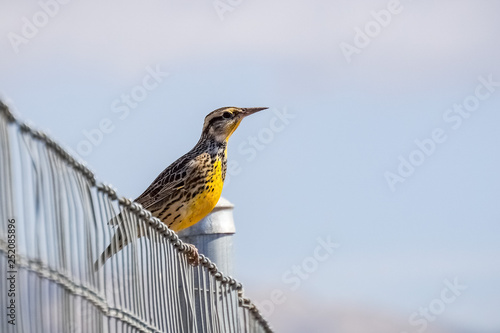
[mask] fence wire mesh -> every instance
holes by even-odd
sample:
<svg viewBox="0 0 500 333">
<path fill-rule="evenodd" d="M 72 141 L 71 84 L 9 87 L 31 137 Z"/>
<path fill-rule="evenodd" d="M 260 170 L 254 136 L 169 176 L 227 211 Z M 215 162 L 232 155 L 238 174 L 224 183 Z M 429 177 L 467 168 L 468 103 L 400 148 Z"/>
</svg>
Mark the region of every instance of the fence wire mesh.
<svg viewBox="0 0 500 333">
<path fill-rule="evenodd" d="M 32 128 L 19 120 L 0 101 L 0 298 L 3 304 L 0 325 L 0 332 L 253 332 L 271 332 L 270 327 L 250 300 L 244 298 L 242 285 L 231 277 L 224 276 L 209 259 L 201 255 L 201 266 L 189 266 L 186 255 L 191 249 L 178 238 L 176 234 L 136 203 L 118 196 L 112 188 L 96 181 L 94 174 L 45 134 Z M 131 237 L 138 232 L 146 236 L 135 241 L 106 262 L 97 272 L 92 265 L 109 243 L 114 230 L 106 223 L 120 211 L 124 212 L 124 230 Z"/>
</svg>

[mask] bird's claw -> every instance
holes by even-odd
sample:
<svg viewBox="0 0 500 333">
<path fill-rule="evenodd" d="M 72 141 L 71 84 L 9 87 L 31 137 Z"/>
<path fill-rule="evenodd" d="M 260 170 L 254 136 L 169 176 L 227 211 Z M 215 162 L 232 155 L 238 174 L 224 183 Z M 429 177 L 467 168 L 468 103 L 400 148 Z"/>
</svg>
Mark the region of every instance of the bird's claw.
<svg viewBox="0 0 500 333">
<path fill-rule="evenodd" d="M 200 264 L 200 260 L 198 250 L 195 246 L 191 244 L 187 244 L 191 249 L 192 250 L 187 253 L 187 259 L 189 264 L 196 267 L 197 266 Z"/>
</svg>

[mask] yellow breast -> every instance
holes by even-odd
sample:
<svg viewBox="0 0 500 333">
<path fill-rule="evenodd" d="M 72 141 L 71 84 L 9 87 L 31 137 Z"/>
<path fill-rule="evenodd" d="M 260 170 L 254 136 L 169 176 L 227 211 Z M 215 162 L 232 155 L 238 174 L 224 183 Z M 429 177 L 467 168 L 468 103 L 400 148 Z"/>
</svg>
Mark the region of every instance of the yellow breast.
<svg viewBox="0 0 500 333">
<path fill-rule="evenodd" d="M 222 169 L 222 161 L 218 158 L 217 160 L 207 174 L 206 179 L 206 183 L 202 192 L 193 197 L 187 204 L 186 214 L 178 224 L 171 227 L 174 231 L 179 231 L 197 223 L 209 213 L 212 211 L 220 198 L 223 186 Z"/>
</svg>

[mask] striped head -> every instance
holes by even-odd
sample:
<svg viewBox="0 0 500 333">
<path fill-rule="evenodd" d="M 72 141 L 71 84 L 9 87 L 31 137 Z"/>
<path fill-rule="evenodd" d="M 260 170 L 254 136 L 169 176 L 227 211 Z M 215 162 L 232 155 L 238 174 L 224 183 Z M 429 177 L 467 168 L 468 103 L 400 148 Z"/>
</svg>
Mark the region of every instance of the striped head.
<svg viewBox="0 0 500 333">
<path fill-rule="evenodd" d="M 218 142 L 226 142 L 245 117 L 257 112 L 267 109 L 267 107 L 261 108 L 247 108 L 227 107 L 220 108 L 208 114 L 205 119 L 204 126 L 203 124 L 202 138 L 212 139 Z"/>
</svg>

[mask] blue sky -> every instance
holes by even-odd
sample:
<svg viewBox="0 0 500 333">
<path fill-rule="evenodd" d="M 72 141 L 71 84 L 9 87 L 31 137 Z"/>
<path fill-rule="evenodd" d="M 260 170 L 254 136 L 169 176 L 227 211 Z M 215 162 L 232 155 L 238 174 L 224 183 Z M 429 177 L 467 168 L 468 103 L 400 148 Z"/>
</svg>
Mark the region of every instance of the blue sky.
<svg viewBox="0 0 500 333">
<path fill-rule="evenodd" d="M 45 20 L 40 2 L 3 2 L 0 6 L 0 89 L 2 96 L 23 117 L 49 133 L 84 159 L 101 180 L 114 185 L 123 196 L 137 197 L 164 168 L 197 143 L 205 114 L 221 106 L 270 106 L 270 110 L 246 118 L 229 142 L 229 157 L 234 167 L 222 194 L 236 205 L 236 277 L 246 285 L 249 295 L 263 302 L 272 290 L 281 290 L 290 300 L 297 295 L 313 300 L 383 309 L 404 319 L 436 298 L 445 285 L 443 281 L 457 279 L 468 288 L 431 324 L 476 329 L 500 329 L 500 290 L 500 225 L 499 128 L 500 90 L 499 3 L 492 1 L 370 1 L 233 1 L 232 10 L 218 13 L 212 1 L 109 1 L 76 1 L 45 8 Z M 304 265 L 312 270 L 295 291 L 283 278 L 293 267 Z M 319 237 L 328 238 L 341 245 L 321 263 L 314 256 Z M 407 178 L 398 174 L 401 158 L 418 164 Z M 390 186 L 386 179 L 387 171 L 406 180 Z M 84 133 L 94 133 L 102 126 L 92 145 Z M 39 25 L 35 33 L 26 27 L 26 21 Z M 437 129 L 440 142 L 428 143 Z M 358 51 L 346 56 L 346 44 Z M 414 142 L 427 143 L 427 153 Z M 132 96 L 132 105 L 123 101 L 125 95 Z M 317 266 L 307 266 L 310 258 L 317 260 Z M 462 114 L 452 108 L 465 104 Z M 460 127 L 453 129 L 460 116 Z"/>
</svg>

